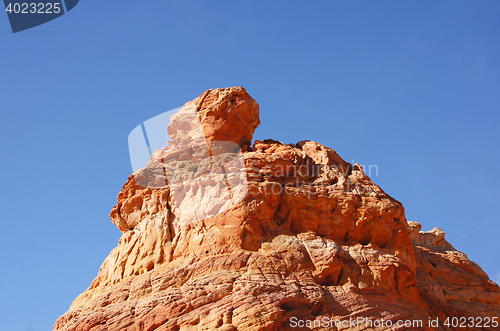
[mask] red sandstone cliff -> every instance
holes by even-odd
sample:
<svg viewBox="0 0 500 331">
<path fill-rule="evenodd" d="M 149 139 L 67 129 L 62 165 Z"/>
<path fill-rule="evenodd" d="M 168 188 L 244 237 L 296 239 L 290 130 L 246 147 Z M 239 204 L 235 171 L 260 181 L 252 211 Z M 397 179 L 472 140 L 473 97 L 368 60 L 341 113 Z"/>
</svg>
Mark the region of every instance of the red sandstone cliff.
<svg viewBox="0 0 500 331">
<path fill-rule="evenodd" d="M 480 267 L 450 245 L 439 228 L 421 233 L 419 223 L 406 221 L 403 206 L 371 181 L 360 166 L 347 163 L 333 150 L 310 140 L 288 145 L 273 140 L 257 141 L 250 147 L 253 132 L 260 122 L 258 104 L 240 87 L 207 91 L 184 107 L 168 128 L 174 142 L 153 154 L 149 166 L 131 175 L 120 193 L 110 216 L 123 233 L 118 245 L 105 260 L 90 287 L 75 300 L 68 311 L 55 322 L 54 330 L 76 331 L 121 330 L 135 331 L 170 330 L 301 330 L 296 321 L 318 321 L 317 330 L 355 330 L 370 329 L 365 323 L 357 327 L 347 323 L 333 323 L 365 317 L 371 322 L 389 321 L 395 326 L 374 328 L 378 330 L 433 330 L 456 329 L 443 324 L 447 318 L 500 317 L 500 289 Z M 247 173 L 243 183 L 246 191 L 238 191 L 237 185 L 228 184 L 233 205 L 208 198 L 224 189 L 206 184 L 207 176 L 195 176 L 203 170 L 202 161 L 192 169 L 183 155 L 201 153 L 210 161 L 209 166 L 216 167 L 218 160 L 212 142 L 229 141 L 240 146 L 242 151 L 239 173 Z M 165 180 L 161 165 L 166 159 L 192 177 L 181 177 L 189 189 L 157 184 Z M 201 126 L 197 133 L 180 120 L 191 109 L 195 109 Z M 423 320 L 423 327 L 396 326 L 397 320 Z M 196 207 L 211 203 L 210 210 L 200 218 Z M 208 149 L 196 147 L 200 137 L 208 141 Z M 439 327 L 427 326 L 428 322 L 439 318 Z M 238 192 L 245 192 L 240 201 L 232 199 Z M 500 330 L 500 327 L 467 329 Z M 218 178 L 227 178 L 227 173 L 217 173 Z M 180 191 L 184 200 L 179 204 Z"/>
</svg>

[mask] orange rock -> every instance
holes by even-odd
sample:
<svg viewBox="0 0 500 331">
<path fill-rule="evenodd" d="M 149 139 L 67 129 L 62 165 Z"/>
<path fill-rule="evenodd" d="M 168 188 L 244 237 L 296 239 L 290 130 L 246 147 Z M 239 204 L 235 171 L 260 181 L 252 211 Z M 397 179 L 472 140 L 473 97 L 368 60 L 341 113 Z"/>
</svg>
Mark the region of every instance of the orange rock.
<svg viewBox="0 0 500 331">
<path fill-rule="evenodd" d="M 209 141 L 231 141 L 241 146 L 249 192 L 236 206 L 206 218 L 190 222 L 181 221 L 170 187 L 159 188 L 137 183 L 137 176 L 129 176 L 109 217 L 124 232 L 117 246 L 106 259 L 90 287 L 75 300 L 68 311 L 55 322 L 54 330 L 108 330 L 294 330 L 294 323 L 300 320 L 324 326 L 323 330 L 369 330 L 370 323 L 404 320 L 422 320 L 422 327 L 395 326 L 391 329 L 445 329 L 442 324 L 437 328 L 427 326 L 429 319 L 452 317 L 500 317 L 500 288 L 476 265 L 446 242 L 443 231 L 439 229 L 421 233 L 419 223 L 406 221 L 403 206 L 371 181 L 359 165 L 348 164 L 332 149 L 310 141 L 287 145 L 273 140 L 257 141 L 249 148 L 253 132 L 259 123 L 258 106 L 242 87 L 207 91 L 194 101 L 203 127 L 203 136 Z M 197 135 L 190 135 L 180 122 L 173 120 L 169 130 L 181 145 Z M 197 178 L 186 182 L 194 191 L 202 189 Z M 349 318 L 363 322 L 356 328 L 349 324 L 342 326 Z M 152 167 L 143 179 L 162 175 Z M 203 196 L 194 194 L 192 204 L 204 204 Z M 155 152 L 153 158 L 167 151 Z"/>
<path fill-rule="evenodd" d="M 171 122 L 167 129 L 170 139 L 176 144 L 186 144 L 186 140 L 190 141 L 199 136 L 197 133 L 198 127 L 197 123 L 201 123 L 204 138 L 208 141 L 230 141 L 240 145 L 243 151 L 250 147 L 253 134 L 255 130 L 260 123 L 259 114 L 259 107 L 257 103 L 246 91 L 243 87 L 238 86 L 225 89 L 208 90 L 199 97 L 192 101 L 187 103 L 171 120 Z M 195 114 L 198 118 L 193 118 Z"/>
</svg>

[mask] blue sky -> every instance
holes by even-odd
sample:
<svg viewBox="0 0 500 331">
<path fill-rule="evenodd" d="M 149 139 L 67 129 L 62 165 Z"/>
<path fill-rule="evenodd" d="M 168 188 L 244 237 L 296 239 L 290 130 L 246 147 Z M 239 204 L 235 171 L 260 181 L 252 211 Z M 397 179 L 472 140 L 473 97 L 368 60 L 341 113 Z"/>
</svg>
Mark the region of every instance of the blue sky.
<svg viewBox="0 0 500 331">
<path fill-rule="evenodd" d="M 82 1 L 71 12 L 51 22 L 22 33 L 11 34 L 6 14 L 0 14 L 0 113 L 0 143 L 2 183 L 0 198 L 2 236 L 0 242 L 0 331 L 33 331 L 50 330 L 55 320 L 67 310 L 73 299 L 90 285 L 106 255 L 117 245 L 120 232 L 107 217 L 131 170 L 127 144 L 128 133 L 141 122 L 193 99 L 207 89 L 241 85 L 260 103 L 262 123 L 253 137 L 257 139 L 271 138 L 288 143 L 312 139 L 336 150 L 346 161 L 378 166 L 378 174 L 371 173 L 372 180 L 405 205 L 407 219 L 420 222 L 426 231 L 438 226 L 446 231 L 448 240 L 481 266 L 492 277 L 500 281 L 500 261 L 496 245 L 500 231 L 500 217 L 469 233 L 500 214 L 500 129 L 500 1 L 228 1 L 140 1 Z"/>
</svg>

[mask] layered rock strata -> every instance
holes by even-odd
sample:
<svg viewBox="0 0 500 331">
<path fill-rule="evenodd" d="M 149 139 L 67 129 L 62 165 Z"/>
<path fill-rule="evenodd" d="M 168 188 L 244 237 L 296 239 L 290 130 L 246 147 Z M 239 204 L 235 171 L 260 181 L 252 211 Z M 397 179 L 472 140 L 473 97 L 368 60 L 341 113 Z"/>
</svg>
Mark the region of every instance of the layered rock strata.
<svg viewBox="0 0 500 331">
<path fill-rule="evenodd" d="M 222 208 L 202 219 L 180 217 L 182 208 L 169 185 L 152 185 L 157 181 L 165 181 L 159 167 L 169 154 L 177 164 L 182 163 L 182 153 L 173 153 L 175 143 L 154 153 L 148 166 L 131 175 L 118 196 L 118 202 L 111 212 L 111 219 L 123 233 L 118 245 L 105 260 L 90 287 L 75 300 L 68 311 L 55 322 L 54 330 L 76 331 L 229 330 L 299 330 L 298 321 L 316 322 L 317 330 L 441 330 L 454 329 L 443 324 L 447 318 L 500 317 L 500 289 L 481 268 L 449 244 L 440 229 L 422 233 L 420 224 L 406 221 L 403 206 L 371 181 L 359 165 L 346 163 L 334 150 L 312 141 L 287 144 L 272 140 L 257 141 L 250 147 L 253 132 L 259 123 L 258 104 L 240 87 L 208 91 L 184 107 L 181 114 L 194 105 L 203 133 L 191 135 L 209 142 L 228 141 L 240 146 L 242 162 L 235 173 L 246 173 L 246 195 L 229 208 Z M 200 186 L 202 167 L 197 166 L 183 182 L 191 193 L 183 196 L 191 204 L 205 206 L 211 202 L 205 197 L 210 191 L 205 184 Z M 168 133 L 179 138 L 179 146 L 186 146 L 185 127 L 173 118 Z M 397 325 L 399 320 L 422 320 L 422 327 Z M 365 322 L 355 326 L 340 322 L 359 319 Z M 440 319 L 439 327 L 429 326 L 429 320 Z M 207 157 L 215 168 L 214 154 L 211 149 Z"/>
</svg>

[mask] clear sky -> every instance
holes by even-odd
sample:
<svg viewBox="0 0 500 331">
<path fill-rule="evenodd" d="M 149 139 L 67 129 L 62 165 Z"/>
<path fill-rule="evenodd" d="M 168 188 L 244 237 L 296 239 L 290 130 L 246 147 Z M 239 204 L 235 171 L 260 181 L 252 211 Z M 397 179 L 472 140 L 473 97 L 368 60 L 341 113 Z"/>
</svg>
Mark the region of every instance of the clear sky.
<svg viewBox="0 0 500 331">
<path fill-rule="evenodd" d="M 474 1 L 200 1 L 184 0 L 108 1 L 82 0 L 71 12 L 51 22 L 22 33 L 11 34 L 6 13 L 0 15 L 0 172 L 2 176 L 0 196 L 0 331 L 49 331 L 56 319 L 66 311 L 74 298 L 89 286 L 105 257 L 117 244 L 120 232 L 107 217 L 131 170 L 126 136 L 140 123 L 197 97 L 207 89 L 242 85 L 260 104 L 262 125 L 255 132 L 254 139 L 272 138 L 288 143 L 312 139 L 336 150 L 346 161 L 378 166 L 378 174 L 372 168 L 371 179 L 405 206 L 407 219 L 420 222 L 426 231 L 438 226 L 446 231 L 449 242 L 479 264 L 493 279 L 500 280 L 500 259 L 497 246 L 500 230 L 500 202 L 500 2 L 496 0 Z"/>
</svg>

